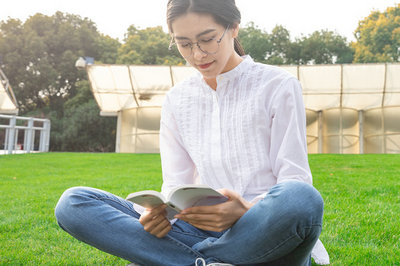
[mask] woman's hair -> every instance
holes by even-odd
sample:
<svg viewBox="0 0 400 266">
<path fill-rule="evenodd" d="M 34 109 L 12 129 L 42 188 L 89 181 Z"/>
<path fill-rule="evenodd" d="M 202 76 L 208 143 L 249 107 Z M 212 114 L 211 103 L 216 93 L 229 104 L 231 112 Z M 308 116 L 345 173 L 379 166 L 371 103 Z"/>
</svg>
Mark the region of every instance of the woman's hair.
<svg viewBox="0 0 400 266">
<path fill-rule="evenodd" d="M 180 16 L 191 12 L 196 13 L 204 14 L 208 14 L 212 16 L 216 22 L 224 27 L 232 26 L 240 23 L 241 19 L 241 15 L 235 3 L 235 0 L 169 0 L 167 7 L 167 23 L 170 31 L 172 34 L 172 25 L 173 21 Z M 234 47 L 236 52 L 241 56 L 245 54 L 244 50 L 239 41 L 235 37 L 234 42 Z"/>
</svg>

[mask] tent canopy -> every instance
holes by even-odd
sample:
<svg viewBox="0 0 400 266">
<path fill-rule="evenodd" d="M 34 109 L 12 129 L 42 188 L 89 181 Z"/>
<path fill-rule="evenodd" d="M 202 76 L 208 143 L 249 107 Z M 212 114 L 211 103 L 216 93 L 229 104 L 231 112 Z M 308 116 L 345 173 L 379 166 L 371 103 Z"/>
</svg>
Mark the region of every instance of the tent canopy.
<svg viewBox="0 0 400 266">
<path fill-rule="evenodd" d="M 8 80 L 0 68 L 0 113 L 5 114 L 17 114 L 18 110 L 15 98 L 12 90 L 9 84 Z"/>
<path fill-rule="evenodd" d="M 333 108 L 349 108 L 360 110 L 389 106 L 400 106 L 400 64 L 346 64 L 344 65 L 281 66 L 299 79 L 302 85 L 304 101 L 306 109 L 317 111 Z M 185 66 L 145 66 L 111 65 L 90 65 L 87 69 L 94 96 L 101 110 L 105 114 L 116 115 L 118 111 L 137 107 L 154 106 L 161 106 L 165 93 L 176 83 L 196 72 L 193 68 Z"/>
<path fill-rule="evenodd" d="M 400 64 L 355 64 L 335 65 L 281 66 L 300 80 L 303 88 L 303 97 L 306 110 L 308 152 L 316 153 L 400 153 Z M 101 115 L 118 115 L 116 152 L 126 152 L 147 153 L 159 151 L 159 125 L 162 102 L 167 91 L 176 83 L 197 71 L 190 67 L 149 66 L 103 65 L 90 65 L 87 69 L 93 92 L 101 111 Z"/>
<path fill-rule="evenodd" d="M 176 83 L 187 77 L 195 71 L 192 67 L 152 66 L 138 66 L 116 65 L 90 65 L 87 70 L 93 93 L 96 100 L 101 110 L 102 114 L 107 115 L 117 115 L 117 112 L 125 109 L 129 109 L 137 107 L 156 106 L 161 106 L 166 92 Z"/>
</svg>

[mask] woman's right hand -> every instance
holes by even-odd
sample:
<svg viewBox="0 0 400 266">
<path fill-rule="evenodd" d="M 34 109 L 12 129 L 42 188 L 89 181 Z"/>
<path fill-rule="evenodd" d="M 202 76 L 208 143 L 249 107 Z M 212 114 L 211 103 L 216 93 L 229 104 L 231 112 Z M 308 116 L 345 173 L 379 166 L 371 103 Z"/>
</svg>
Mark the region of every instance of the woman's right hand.
<svg viewBox="0 0 400 266">
<path fill-rule="evenodd" d="M 153 209 L 146 209 L 142 214 L 140 218 L 139 217 L 139 222 L 143 225 L 144 229 L 144 230 L 157 237 L 160 238 L 164 237 L 171 229 L 171 225 L 169 221 L 166 217 L 166 210 L 167 205 L 164 204 L 157 207 Z"/>
</svg>

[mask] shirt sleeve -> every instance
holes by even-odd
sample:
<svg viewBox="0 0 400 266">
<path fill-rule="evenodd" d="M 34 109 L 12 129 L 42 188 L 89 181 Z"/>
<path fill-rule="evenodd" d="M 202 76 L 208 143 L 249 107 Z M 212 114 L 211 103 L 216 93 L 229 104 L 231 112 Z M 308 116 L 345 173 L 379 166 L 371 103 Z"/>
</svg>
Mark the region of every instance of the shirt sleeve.
<svg viewBox="0 0 400 266">
<path fill-rule="evenodd" d="M 273 175 L 277 177 L 277 183 L 292 180 L 296 180 L 312 184 L 312 177 L 308 161 L 306 127 L 306 118 L 305 109 L 302 96 L 302 89 L 300 84 L 296 78 L 290 78 L 283 81 L 273 96 L 271 101 L 272 105 L 270 116 L 272 120 L 271 128 L 270 157 Z"/>
<path fill-rule="evenodd" d="M 179 185 L 186 184 L 191 184 L 195 183 L 195 166 L 185 147 L 178 128 L 176 120 L 173 114 L 173 108 L 167 93 L 167 96 L 162 107 L 160 127 L 160 150 L 162 169 L 163 182 L 162 189 L 162 194 L 167 195 L 174 188 Z"/>
</svg>

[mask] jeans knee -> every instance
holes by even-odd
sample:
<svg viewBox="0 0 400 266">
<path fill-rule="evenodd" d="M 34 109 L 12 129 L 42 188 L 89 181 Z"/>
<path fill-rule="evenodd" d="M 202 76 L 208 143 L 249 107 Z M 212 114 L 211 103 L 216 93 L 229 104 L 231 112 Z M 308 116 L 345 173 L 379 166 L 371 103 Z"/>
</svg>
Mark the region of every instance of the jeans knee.
<svg viewBox="0 0 400 266">
<path fill-rule="evenodd" d="M 58 223 L 61 227 L 68 222 L 73 215 L 74 210 L 78 203 L 78 199 L 82 197 L 82 195 L 84 195 L 87 188 L 83 187 L 73 187 L 68 189 L 61 195 L 61 196 L 55 207 L 55 216 Z"/>
<path fill-rule="evenodd" d="M 303 182 L 299 182 L 301 183 L 296 186 L 298 186 L 297 193 L 297 197 L 301 199 L 302 202 L 306 205 L 310 206 L 309 210 L 313 210 L 318 213 L 323 211 L 323 200 L 321 195 L 317 189 L 311 185 Z"/>
<path fill-rule="evenodd" d="M 277 186 L 280 186 L 280 191 L 279 193 L 281 198 L 280 203 L 286 206 L 287 210 L 287 214 L 293 217 L 293 219 L 300 220 L 306 220 L 315 224 L 322 224 L 323 206 L 323 200 L 319 192 L 311 185 L 303 182 L 297 181 L 289 181 L 278 184 Z"/>
</svg>

